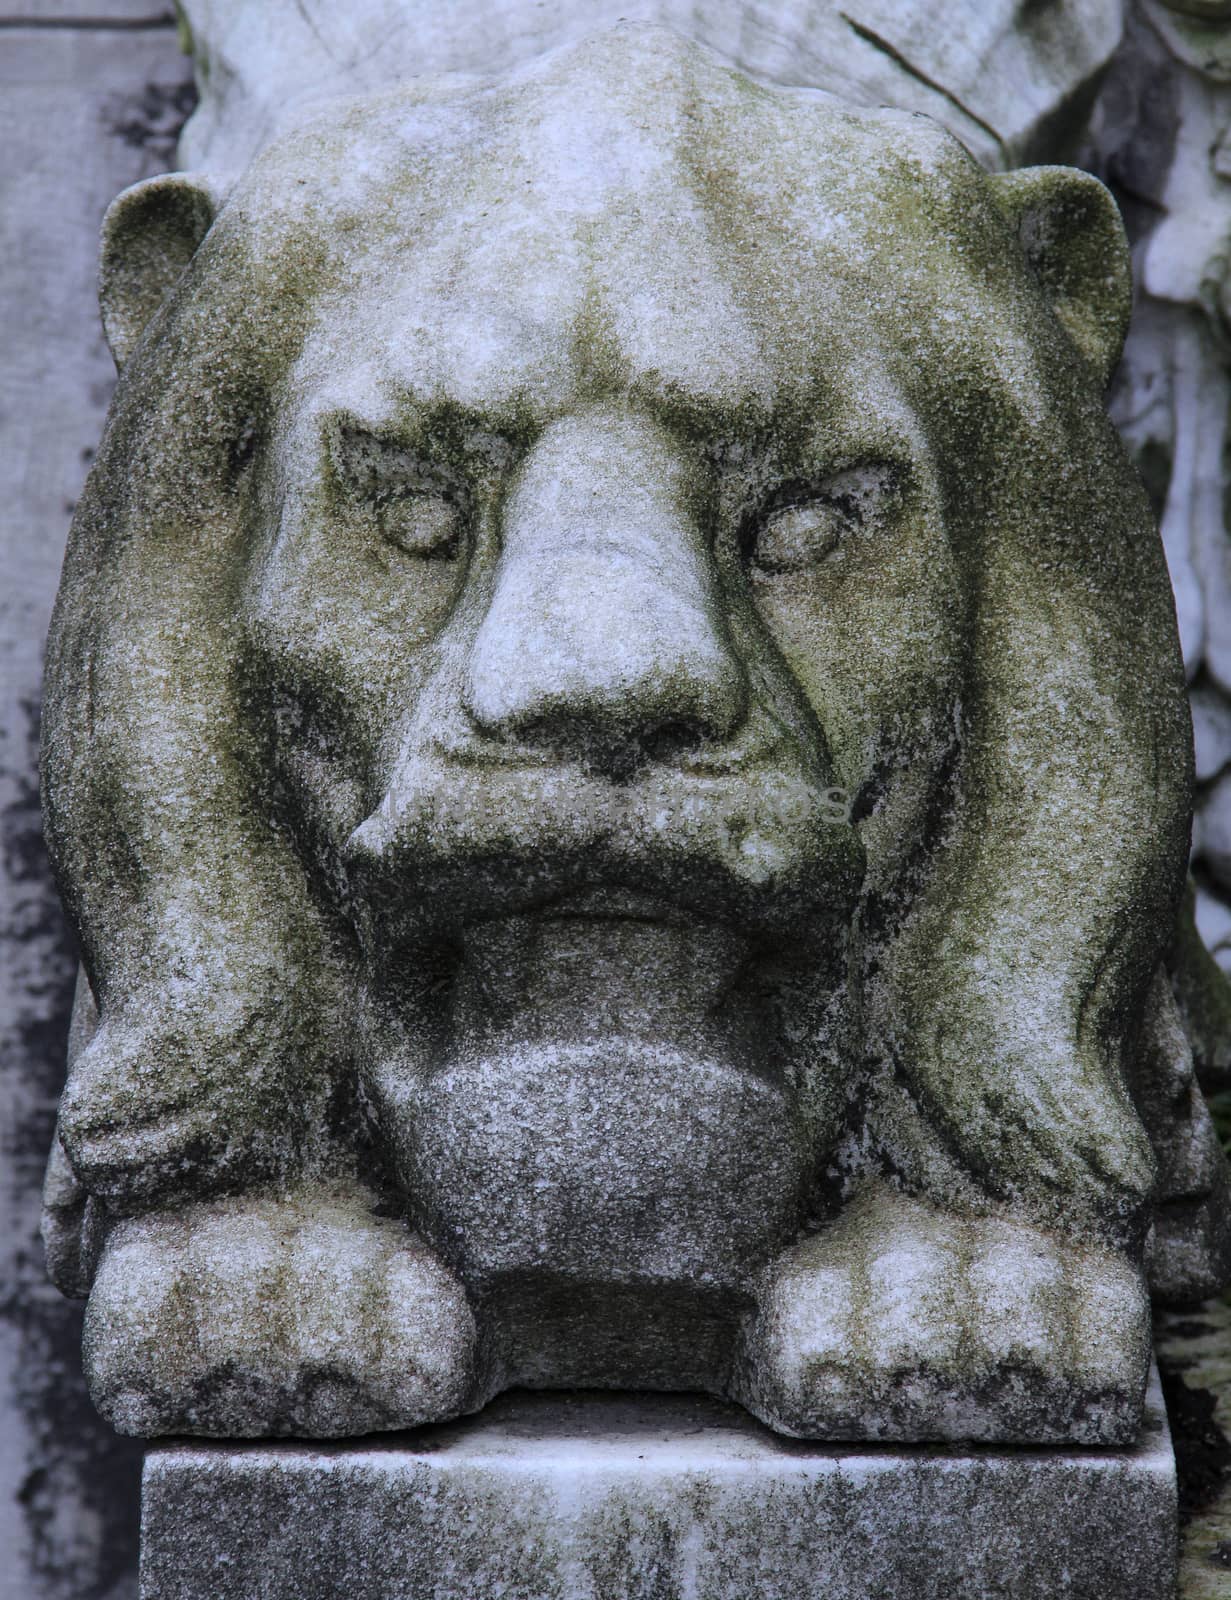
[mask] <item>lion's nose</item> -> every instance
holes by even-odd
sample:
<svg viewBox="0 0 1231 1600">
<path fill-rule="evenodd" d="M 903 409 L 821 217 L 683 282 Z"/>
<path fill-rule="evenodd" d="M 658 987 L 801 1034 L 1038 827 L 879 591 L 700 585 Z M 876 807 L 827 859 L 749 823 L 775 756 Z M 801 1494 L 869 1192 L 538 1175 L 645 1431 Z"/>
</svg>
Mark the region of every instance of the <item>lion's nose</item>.
<svg viewBox="0 0 1231 1600">
<path fill-rule="evenodd" d="M 486 736 L 557 748 L 616 771 L 671 757 L 685 747 L 729 738 L 743 718 L 747 696 L 746 675 L 730 648 L 710 558 L 690 510 L 690 469 L 678 446 L 648 418 L 597 408 L 553 424 L 534 447 L 509 502 L 493 596 L 472 648 L 463 703 L 474 726 Z"/>
</svg>

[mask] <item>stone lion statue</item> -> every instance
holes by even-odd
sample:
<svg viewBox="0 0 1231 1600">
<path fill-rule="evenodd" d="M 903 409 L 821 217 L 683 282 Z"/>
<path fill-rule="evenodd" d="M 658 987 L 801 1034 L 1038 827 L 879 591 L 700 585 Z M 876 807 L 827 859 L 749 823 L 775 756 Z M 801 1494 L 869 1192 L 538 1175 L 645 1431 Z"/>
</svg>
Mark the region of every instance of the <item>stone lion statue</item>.
<svg viewBox="0 0 1231 1600">
<path fill-rule="evenodd" d="M 780 1432 L 813 1438 L 1126 1442 L 1137 1434 L 1150 1349 L 1147 1277 L 1167 1296 L 1210 1292 L 1231 1270 L 1226 1175 L 1162 963 L 1185 878 L 1192 755 L 1174 613 L 1157 529 L 1101 402 L 1128 320 L 1129 266 L 1117 210 L 1097 180 L 1059 167 L 988 176 L 928 118 L 762 85 L 662 27 L 620 27 L 493 81 L 418 83 L 306 112 L 224 195 L 208 174 L 157 177 L 119 197 L 104 227 L 104 324 L 124 373 L 69 547 L 49 651 L 44 784 L 48 835 L 85 969 L 49 1182 L 47 1237 L 56 1280 L 89 1298 L 85 1355 L 95 1401 L 124 1432 L 341 1435 L 459 1415 L 508 1385 L 698 1388 L 735 1398 Z"/>
</svg>

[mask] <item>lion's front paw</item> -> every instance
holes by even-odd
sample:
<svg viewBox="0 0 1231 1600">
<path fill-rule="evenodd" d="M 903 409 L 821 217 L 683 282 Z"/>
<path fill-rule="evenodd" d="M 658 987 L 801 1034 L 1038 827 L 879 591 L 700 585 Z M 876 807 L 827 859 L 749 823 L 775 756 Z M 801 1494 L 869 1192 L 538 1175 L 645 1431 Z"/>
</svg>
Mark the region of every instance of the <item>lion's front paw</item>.
<svg viewBox="0 0 1231 1600">
<path fill-rule="evenodd" d="M 278 1166 L 278 1142 L 287 1142 L 287 1119 L 262 1091 L 257 1072 L 246 1082 L 241 1075 L 255 1053 L 230 1038 L 198 1039 L 152 1018 L 142 1023 L 104 1023 L 75 1061 L 60 1107 L 59 1133 L 77 1179 L 114 1212 L 125 1214 L 170 1200 L 204 1197 L 236 1185 L 237 1176 L 249 1185 Z"/>
<path fill-rule="evenodd" d="M 957 1219 L 883 1190 L 857 1199 L 834 1225 L 787 1251 L 764 1271 L 759 1287 L 757 1312 L 746 1333 L 736 1397 L 779 1432 L 811 1438 L 1125 1444 L 1138 1435 L 1150 1347 L 1149 1305 L 1140 1273 L 1119 1253 L 1060 1242 L 1041 1230 L 1003 1218 Z"/>
<path fill-rule="evenodd" d="M 86 1314 L 85 1349 L 87 1375 L 94 1404 L 120 1432 L 142 1436 L 177 1433 L 241 1437 L 288 1435 L 332 1437 L 410 1426 L 455 1415 L 473 1401 L 476 1338 L 473 1317 L 461 1287 L 430 1251 L 397 1221 L 376 1219 L 350 1201 L 313 1194 L 294 1200 L 229 1200 L 121 1222 L 108 1240 Z"/>
</svg>

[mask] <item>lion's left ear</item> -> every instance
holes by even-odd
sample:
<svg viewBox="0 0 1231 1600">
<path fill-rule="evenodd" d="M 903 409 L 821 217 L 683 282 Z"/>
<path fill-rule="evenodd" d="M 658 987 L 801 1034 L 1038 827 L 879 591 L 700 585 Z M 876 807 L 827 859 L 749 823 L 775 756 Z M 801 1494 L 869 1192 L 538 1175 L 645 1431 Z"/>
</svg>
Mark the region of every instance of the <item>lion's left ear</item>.
<svg viewBox="0 0 1231 1600">
<path fill-rule="evenodd" d="M 1040 166 L 992 176 L 990 180 L 999 207 L 1015 229 L 1027 261 L 1053 311 L 1101 385 L 1107 385 L 1120 355 L 1130 319 L 1132 292 L 1130 252 L 1121 217 L 1112 195 L 1096 178 L 1070 167 Z"/>
<path fill-rule="evenodd" d="M 147 179 L 122 192 L 112 203 L 103 220 L 101 248 L 99 294 L 104 331 L 118 369 L 122 368 L 144 329 L 188 265 L 212 223 L 217 211 L 217 199 L 204 179 L 189 173 L 169 173 Z"/>
</svg>

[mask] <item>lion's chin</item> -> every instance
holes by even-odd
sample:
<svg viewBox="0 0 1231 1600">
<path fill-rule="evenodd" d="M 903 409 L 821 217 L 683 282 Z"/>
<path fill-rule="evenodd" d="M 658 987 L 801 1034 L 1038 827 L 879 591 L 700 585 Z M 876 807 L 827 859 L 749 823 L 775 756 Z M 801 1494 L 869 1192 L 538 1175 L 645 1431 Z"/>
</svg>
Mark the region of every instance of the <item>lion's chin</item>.
<svg viewBox="0 0 1231 1600">
<path fill-rule="evenodd" d="M 683 1285 L 695 1281 L 715 1290 L 739 1288 L 764 1258 L 796 1235 L 802 1219 L 811 1161 L 801 1121 L 785 1087 L 730 1061 L 646 1041 L 619 1037 L 594 1041 L 512 1044 L 461 1057 L 425 1075 L 388 1066 L 375 1076 L 383 1119 L 401 1181 L 419 1222 L 439 1252 L 479 1296 L 518 1294 L 529 1284 Z"/>
</svg>

